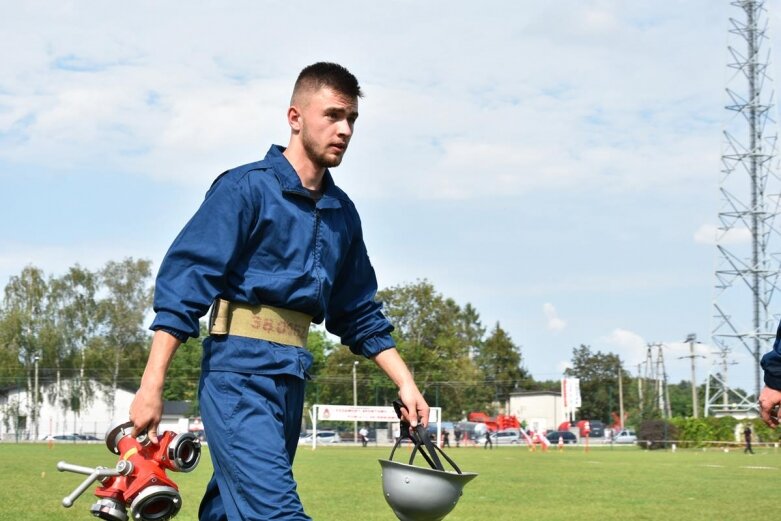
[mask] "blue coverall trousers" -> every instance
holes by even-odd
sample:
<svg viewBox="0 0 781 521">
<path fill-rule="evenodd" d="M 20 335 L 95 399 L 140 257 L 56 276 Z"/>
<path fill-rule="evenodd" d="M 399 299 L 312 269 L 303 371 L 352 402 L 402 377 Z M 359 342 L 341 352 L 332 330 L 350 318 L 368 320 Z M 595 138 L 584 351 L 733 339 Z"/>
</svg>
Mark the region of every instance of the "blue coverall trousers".
<svg viewBox="0 0 781 521">
<path fill-rule="evenodd" d="M 201 377 L 199 392 L 200 408 L 214 470 L 200 507 L 199 521 L 312 521 L 305 513 L 297 492 L 292 470 L 292 464 L 297 446 L 303 407 L 305 381 L 295 376 L 287 375 L 263 375 L 222 371 L 204 371 Z"/>
</svg>

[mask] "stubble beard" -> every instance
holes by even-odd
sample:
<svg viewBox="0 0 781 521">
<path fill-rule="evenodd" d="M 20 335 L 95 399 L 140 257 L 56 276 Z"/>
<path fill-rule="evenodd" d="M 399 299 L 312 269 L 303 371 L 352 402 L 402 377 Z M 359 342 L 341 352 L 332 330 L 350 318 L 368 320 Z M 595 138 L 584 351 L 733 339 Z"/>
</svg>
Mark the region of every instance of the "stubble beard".
<svg viewBox="0 0 781 521">
<path fill-rule="evenodd" d="M 303 127 L 301 134 L 301 139 L 303 147 L 308 157 L 312 163 L 321 168 L 331 168 L 339 166 L 343 158 L 344 152 L 340 155 L 334 155 L 319 151 L 317 145 L 307 132 L 306 127 Z"/>
</svg>

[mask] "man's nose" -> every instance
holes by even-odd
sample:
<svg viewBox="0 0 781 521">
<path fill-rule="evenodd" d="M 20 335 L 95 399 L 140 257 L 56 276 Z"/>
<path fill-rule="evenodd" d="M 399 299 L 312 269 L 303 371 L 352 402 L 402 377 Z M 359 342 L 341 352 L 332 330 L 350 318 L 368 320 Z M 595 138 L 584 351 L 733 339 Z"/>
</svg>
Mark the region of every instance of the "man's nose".
<svg viewBox="0 0 781 521">
<path fill-rule="evenodd" d="M 338 123 L 338 134 L 341 136 L 350 137 L 353 131 L 352 125 L 345 118 Z"/>
</svg>

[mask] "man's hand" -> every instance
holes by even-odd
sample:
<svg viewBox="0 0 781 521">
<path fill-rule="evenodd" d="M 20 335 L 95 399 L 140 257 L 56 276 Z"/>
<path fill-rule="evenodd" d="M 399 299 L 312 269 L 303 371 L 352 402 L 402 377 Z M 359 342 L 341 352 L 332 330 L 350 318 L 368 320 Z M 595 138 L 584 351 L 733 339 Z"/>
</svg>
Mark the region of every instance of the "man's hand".
<svg viewBox="0 0 781 521">
<path fill-rule="evenodd" d="M 159 424 L 161 420 L 163 408 L 163 403 L 161 393 L 152 390 L 148 390 L 142 387 L 137 392 L 130 407 L 129 413 L 129 417 L 133 424 L 132 436 L 136 437 L 146 431 L 148 437 L 152 443 L 157 444 L 159 439 L 157 437 Z"/>
<path fill-rule="evenodd" d="M 776 390 L 766 386 L 762 390 L 759 397 L 759 410 L 760 416 L 765 423 L 773 429 L 779 425 L 778 410 L 774 409 L 781 404 L 781 391 Z"/>
<path fill-rule="evenodd" d="M 396 349 L 392 348 L 379 352 L 374 358 L 375 363 L 384 371 L 399 388 L 399 396 L 406 409 L 402 409 L 403 416 L 413 429 L 417 425 L 419 420 L 424 427 L 428 427 L 429 407 L 416 385 L 410 372 Z"/>
<path fill-rule="evenodd" d="M 135 437 L 146 431 L 149 438 L 154 444 L 158 444 L 157 431 L 162 415 L 163 407 L 162 394 L 166 372 L 177 349 L 181 342 L 170 334 L 159 329 L 154 334 L 146 367 L 141 380 L 141 384 L 131 404 L 129 412 L 129 418 L 133 423 L 133 429 L 131 435 Z"/>
<path fill-rule="evenodd" d="M 402 413 L 412 428 L 416 427 L 419 419 L 424 428 L 428 426 L 429 416 L 429 407 L 422 395 L 415 384 L 411 383 L 400 388 L 399 393 L 399 397 L 407 409 L 402 409 Z"/>
</svg>

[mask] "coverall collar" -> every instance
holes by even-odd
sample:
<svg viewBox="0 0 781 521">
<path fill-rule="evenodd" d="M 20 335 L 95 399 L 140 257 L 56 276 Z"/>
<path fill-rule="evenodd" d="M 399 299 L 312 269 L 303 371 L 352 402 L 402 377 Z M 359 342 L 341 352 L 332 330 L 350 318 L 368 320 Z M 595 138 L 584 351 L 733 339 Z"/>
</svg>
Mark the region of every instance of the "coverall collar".
<svg viewBox="0 0 781 521">
<path fill-rule="evenodd" d="M 295 170 L 283 154 L 286 148 L 279 145 L 272 145 L 268 152 L 266 157 L 273 164 L 273 170 L 279 182 L 283 192 L 292 192 L 309 197 L 309 193 L 303 186 Z M 343 201 L 348 200 L 346 196 L 335 184 L 329 170 L 326 168 L 322 182 L 322 192 L 323 196 L 318 202 L 317 206 L 322 208 L 339 207 L 339 201 Z"/>
</svg>

